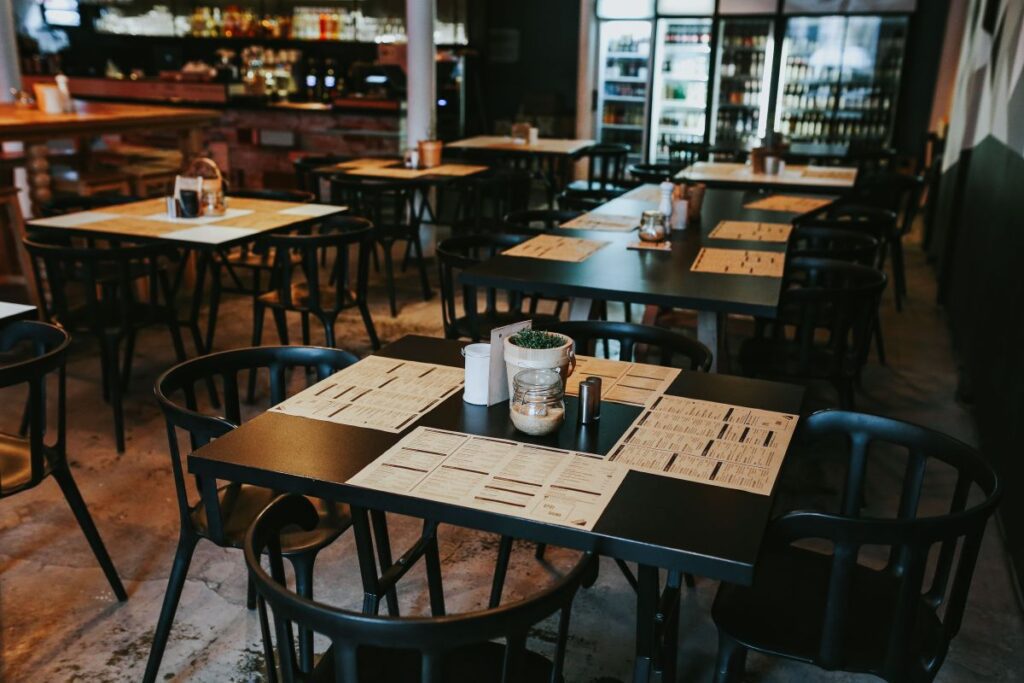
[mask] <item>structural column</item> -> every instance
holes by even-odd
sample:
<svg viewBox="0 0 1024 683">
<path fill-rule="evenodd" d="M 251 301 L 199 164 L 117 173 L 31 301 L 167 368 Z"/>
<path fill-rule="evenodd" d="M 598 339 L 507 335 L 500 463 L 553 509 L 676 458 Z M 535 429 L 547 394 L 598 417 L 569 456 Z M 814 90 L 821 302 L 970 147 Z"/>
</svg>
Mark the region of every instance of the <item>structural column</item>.
<svg viewBox="0 0 1024 683">
<path fill-rule="evenodd" d="M 435 128 L 436 94 L 436 77 L 434 31 L 436 0 L 406 0 L 407 64 L 407 109 L 406 114 L 408 147 L 415 148 L 419 141 L 433 139 Z"/>
<path fill-rule="evenodd" d="M 8 102 L 12 100 L 10 93 L 11 88 L 20 89 L 21 85 L 14 19 L 13 6 L 12 0 L 0 0 L 0 102 Z"/>
</svg>

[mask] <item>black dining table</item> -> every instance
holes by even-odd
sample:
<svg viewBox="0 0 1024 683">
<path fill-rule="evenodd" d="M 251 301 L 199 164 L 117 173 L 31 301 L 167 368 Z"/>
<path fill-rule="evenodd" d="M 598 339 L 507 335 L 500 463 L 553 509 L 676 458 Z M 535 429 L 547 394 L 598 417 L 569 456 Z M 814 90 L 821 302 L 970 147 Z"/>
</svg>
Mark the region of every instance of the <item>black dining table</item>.
<svg viewBox="0 0 1024 683">
<path fill-rule="evenodd" d="M 584 530 L 350 485 L 346 482 L 416 427 L 424 426 L 600 454 L 606 454 L 641 412 L 639 407 L 605 401 L 598 427 L 577 427 L 577 398 L 566 396 L 566 420 L 559 432 L 545 437 L 531 437 L 513 429 L 507 401 L 488 407 L 465 403 L 459 391 L 398 434 L 267 411 L 189 455 L 187 468 L 212 492 L 218 480 L 246 483 L 350 504 L 363 585 L 374 611 L 379 603 L 379 572 L 372 548 L 376 524 L 371 532 L 370 513 L 390 512 L 594 553 L 638 564 L 636 654 L 634 681 L 647 681 L 665 636 L 671 653 L 661 664 L 670 672 L 675 665 L 673 615 L 664 613 L 665 596 L 659 594 L 659 569 L 750 585 L 776 494 L 762 495 L 635 471 L 629 473 L 592 530 Z M 745 378 L 684 371 L 667 390 L 668 394 L 800 415 L 804 396 L 803 387 Z M 464 342 L 408 335 L 378 352 L 380 356 L 461 367 Z M 217 495 L 203 495 L 204 500 L 217 501 Z"/>
<path fill-rule="evenodd" d="M 544 296 L 573 298 L 569 318 L 586 318 L 592 300 L 599 300 L 696 310 L 698 314 L 698 338 L 714 352 L 716 369 L 725 367 L 724 317 L 728 314 L 742 314 L 772 319 L 776 317 L 782 286 L 781 278 L 747 275 L 692 272 L 690 267 L 702 247 L 757 250 L 784 252 L 788 244 L 781 243 L 710 239 L 707 234 L 723 220 L 790 223 L 802 214 L 745 208 L 746 204 L 769 195 L 750 191 L 709 188 L 705 192 L 699 221 L 671 234 L 671 251 L 646 251 L 627 249 L 627 244 L 638 241 L 637 232 L 557 228 L 552 234 L 609 242 L 581 263 L 512 256 L 501 254 L 466 269 L 459 276 L 462 284 L 527 293 L 543 292 Z M 639 215 L 644 208 L 657 208 L 657 202 L 629 199 L 628 195 L 609 202 L 592 213 Z M 816 199 L 834 201 L 838 197 L 817 195 Z M 784 193 L 793 196 L 807 196 L 796 193 Z"/>
</svg>

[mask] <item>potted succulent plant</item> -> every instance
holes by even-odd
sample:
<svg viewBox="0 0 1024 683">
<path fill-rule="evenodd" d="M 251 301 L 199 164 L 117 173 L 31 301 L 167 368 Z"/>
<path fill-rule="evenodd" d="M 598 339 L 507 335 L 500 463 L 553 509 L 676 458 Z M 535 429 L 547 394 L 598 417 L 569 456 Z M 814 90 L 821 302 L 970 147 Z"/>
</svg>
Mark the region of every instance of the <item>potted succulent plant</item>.
<svg viewBox="0 0 1024 683">
<path fill-rule="evenodd" d="M 504 338 L 504 355 L 510 396 L 512 392 L 513 378 L 520 371 L 526 369 L 554 369 L 560 372 L 564 387 L 565 380 L 575 368 L 574 342 L 570 337 L 557 333 L 528 329 Z"/>
</svg>

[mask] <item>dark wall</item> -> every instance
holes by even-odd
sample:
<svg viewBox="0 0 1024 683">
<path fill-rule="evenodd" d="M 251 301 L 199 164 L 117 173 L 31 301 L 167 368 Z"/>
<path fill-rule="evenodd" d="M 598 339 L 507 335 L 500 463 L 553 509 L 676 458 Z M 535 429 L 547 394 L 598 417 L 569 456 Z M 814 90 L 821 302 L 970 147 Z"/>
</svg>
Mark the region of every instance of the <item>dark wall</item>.
<svg viewBox="0 0 1024 683">
<path fill-rule="evenodd" d="M 579 3 L 572 0 L 491 0 L 474 4 L 473 11 L 484 15 L 472 23 L 476 33 L 470 40 L 480 51 L 481 100 L 478 104 L 486 132 L 492 132 L 496 123 L 529 119 L 542 128 L 542 133 L 571 135 L 574 126 L 578 52 Z M 495 40 L 495 32 L 504 30 L 518 31 L 517 60 L 507 63 L 496 61 L 507 55 L 507 50 Z"/>
<path fill-rule="evenodd" d="M 899 154 L 916 157 L 922 152 L 930 123 L 931 109 L 942 51 L 945 28 L 949 7 L 949 0 L 929 0 L 918 3 L 918 10 L 912 15 L 906 50 L 903 86 L 896 116 L 893 141 Z"/>
</svg>

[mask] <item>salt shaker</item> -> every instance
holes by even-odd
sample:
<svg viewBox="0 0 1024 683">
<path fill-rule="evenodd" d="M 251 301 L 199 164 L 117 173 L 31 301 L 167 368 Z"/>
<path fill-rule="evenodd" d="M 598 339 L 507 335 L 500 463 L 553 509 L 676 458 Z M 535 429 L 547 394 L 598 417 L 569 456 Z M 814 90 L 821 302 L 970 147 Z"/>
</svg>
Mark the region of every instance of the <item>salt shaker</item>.
<svg viewBox="0 0 1024 683">
<path fill-rule="evenodd" d="M 665 181 L 660 184 L 661 199 L 659 205 L 659 210 L 666 218 L 666 237 L 671 233 L 673 206 L 672 196 L 675 186 L 672 182 Z"/>
<path fill-rule="evenodd" d="M 585 425 L 592 424 L 598 422 L 600 418 L 601 394 L 601 379 L 597 377 L 590 377 L 579 384 L 579 423 Z"/>
</svg>

